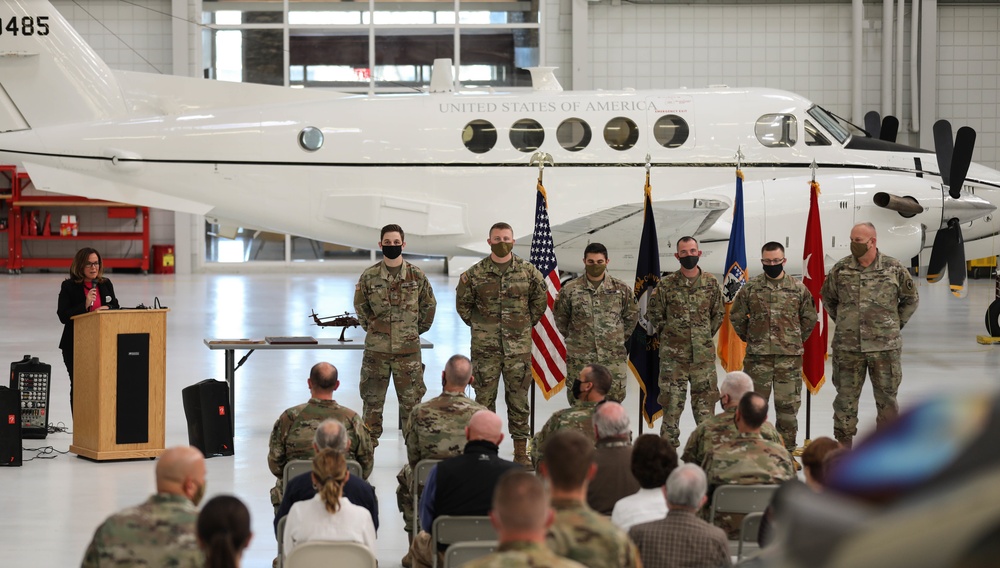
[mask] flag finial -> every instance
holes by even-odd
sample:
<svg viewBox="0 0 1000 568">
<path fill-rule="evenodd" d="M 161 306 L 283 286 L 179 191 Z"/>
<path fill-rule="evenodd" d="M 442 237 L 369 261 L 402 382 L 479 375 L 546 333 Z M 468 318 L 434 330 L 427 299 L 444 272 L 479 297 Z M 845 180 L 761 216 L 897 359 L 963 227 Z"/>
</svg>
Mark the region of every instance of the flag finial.
<svg viewBox="0 0 1000 568">
<path fill-rule="evenodd" d="M 816 181 L 816 172 L 818 168 L 817 162 L 816 162 L 815 158 L 814 158 L 810 166 L 811 174 L 812 172 L 812 178 L 811 180 L 814 184 Z"/>
<path fill-rule="evenodd" d="M 737 165 L 737 170 L 741 170 L 742 165 L 742 161 L 745 156 L 743 152 L 742 151 L 742 146 L 741 144 L 738 148 L 736 155 Z"/>
<path fill-rule="evenodd" d="M 539 183 L 541 183 L 543 179 L 543 170 L 546 164 L 550 165 L 554 165 L 554 160 L 550 154 L 543 152 L 537 152 L 530 158 L 530 164 L 538 164 L 539 174 Z"/>
</svg>

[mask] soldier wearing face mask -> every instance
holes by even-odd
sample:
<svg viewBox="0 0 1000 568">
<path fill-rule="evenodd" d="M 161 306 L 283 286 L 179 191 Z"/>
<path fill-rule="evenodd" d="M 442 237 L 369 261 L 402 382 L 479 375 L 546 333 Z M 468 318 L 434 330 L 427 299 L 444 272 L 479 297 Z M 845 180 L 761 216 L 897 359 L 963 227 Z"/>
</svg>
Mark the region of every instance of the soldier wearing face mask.
<svg viewBox="0 0 1000 568">
<path fill-rule="evenodd" d="M 610 370 L 599 364 L 589 364 L 581 369 L 578 379 L 573 381 L 570 391 L 574 398 L 574 404 L 567 408 L 554 412 L 544 426 L 534 437 L 533 444 L 532 460 L 535 466 L 543 459 L 545 442 L 556 432 L 568 429 L 578 431 L 591 439 L 593 438 L 593 416 L 598 405 L 604 402 L 613 382 Z"/>
<path fill-rule="evenodd" d="M 783 246 L 776 242 L 768 242 L 762 248 L 762 268 L 764 273 L 751 279 L 735 297 L 731 312 L 731 320 L 737 335 L 748 344 L 743 370 L 753 378 L 755 392 L 768 399 L 773 389 L 777 428 L 790 452 L 796 448 L 797 416 L 801 401 L 803 344 L 811 334 L 818 319 L 811 293 L 802 283 L 784 272 L 783 268 L 786 261 Z"/>
<path fill-rule="evenodd" d="M 606 247 L 599 243 L 589 243 L 584 252 L 584 262 L 586 274 L 569 282 L 561 289 L 554 305 L 554 315 L 556 326 L 566 340 L 567 358 L 567 397 L 572 405 L 577 401 L 573 395 L 574 375 L 588 363 L 598 363 L 608 368 L 613 376 L 611 390 L 607 393 L 610 400 L 620 402 L 625 399 L 626 389 L 627 355 L 625 347 L 635 328 L 638 318 L 638 308 L 632 286 L 606 273 L 609 262 Z"/>
<path fill-rule="evenodd" d="M 857 431 L 858 404 L 866 374 L 870 375 L 877 409 L 877 425 L 895 417 L 898 412 L 896 397 L 902 376 L 900 357 L 901 353 L 901 330 L 918 307 L 918 293 L 907 270 L 899 261 L 880 252 L 877 248 L 876 228 L 870 223 L 860 223 L 853 227 L 851 233 L 851 255 L 837 262 L 827 275 L 821 293 L 826 310 L 836 325 L 833 340 L 833 382 L 837 392 L 834 404 L 834 432 L 838 442 L 849 448 Z"/>
<path fill-rule="evenodd" d="M 408 417 L 413 407 L 420 402 L 426 391 L 423 376 L 419 336 L 430 329 L 435 316 L 436 302 L 431 286 L 422 270 L 402 259 L 402 252 L 405 247 L 405 236 L 402 228 L 394 223 L 382 227 L 379 245 L 384 255 L 383 260 L 363 272 L 356 287 L 354 304 L 360 324 L 367 333 L 360 377 L 360 393 L 363 400 L 363 417 L 370 434 L 373 446 L 377 447 L 383 428 L 383 409 L 390 376 L 394 383 L 400 407 L 401 416 Z"/>
<path fill-rule="evenodd" d="M 724 314 L 724 302 L 719 282 L 715 276 L 701 270 L 697 265 L 702 253 L 694 237 L 686 236 L 678 240 L 675 256 L 681 264 L 681 269 L 662 278 L 651 294 L 647 310 L 650 325 L 659 335 L 660 367 L 658 401 L 664 409 L 660 435 L 679 448 L 679 420 L 685 404 L 687 384 L 690 383 L 693 415 L 697 424 L 711 417 L 718 398 L 717 377 L 715 363 L 716 354 L 713 338 L 721 326 Z"/>
<path fill-rule="evenodd" d="M 530 262 L 514 255 L 512 251 L 515 241 L 510 224 L 499 222 L 490 227 L 488 242 L 492 254 L 473 266 L 461 275 L 456 291 L 456 309 L 463 321 L 471 327 L 471 357 L 476 381 L 473 385 L 477 402 L 494 411 L 501 374 L 504 379 L 509 431 L 514 443 L 516 462 L 524 466 L 531 466 L 526 450 L 529 434 L 529 410 L 527 393 L 533 381 L 531 369 L 531 329 L 544 315 L 547 305 L 547 291 L 543 276 Z"/>
</svg>

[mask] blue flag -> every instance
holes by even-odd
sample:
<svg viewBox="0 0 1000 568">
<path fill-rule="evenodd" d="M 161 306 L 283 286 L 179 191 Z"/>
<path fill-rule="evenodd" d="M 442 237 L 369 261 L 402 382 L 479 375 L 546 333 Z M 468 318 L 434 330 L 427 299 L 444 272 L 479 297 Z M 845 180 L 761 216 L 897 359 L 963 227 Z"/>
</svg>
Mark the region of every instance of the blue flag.
<svg viewBox="0 0 1000 568">
<path fill-rule="evenodd" d="M 654 216 L 651 204 L 651 189 L 647 170 L 645 186 L 644 221 L 637 262 L 634 291 L 639 307 L 639 320 L 629 342 L 629 368 L 638 382 L 641 390 L 642 416 L 651 429 L 654 421 L 662 415 L 662 408 L 658 401 L 660 389 L 658 385 L 659 369 L 659 343 L 658 336 L 650 326 L 647 311 L 648 300 L 660 277 L 659 256 Z"/>
<path fill-rule="evenodd" d="M 748 280 L 746 253 L 743 204 L 743 173 L 737 169 L 736 190 L 733 218 L 725 265 L 726 271 L 722 285 L 725 304 L 725 315 L 719 334 L 718 354 L 723 368 L 728 372 L 742 369 L 746 349 L 746 345 L 736 333 L 731 321 L 730 314 L 733 300 Z"/>
</svg>

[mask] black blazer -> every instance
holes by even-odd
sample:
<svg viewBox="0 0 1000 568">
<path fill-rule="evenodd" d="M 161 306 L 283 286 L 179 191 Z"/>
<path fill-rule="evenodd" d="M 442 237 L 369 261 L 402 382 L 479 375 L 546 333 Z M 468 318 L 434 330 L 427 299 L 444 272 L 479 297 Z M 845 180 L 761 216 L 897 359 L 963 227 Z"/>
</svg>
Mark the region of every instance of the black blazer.
<svg viewBox="0 0 1000 568">
<path fill-rule="evenodd" d="M 74 316 L 86 313 L 86 295 L 83 282 L 76 282 L 72 279 L 66 279 L 62 283 L 58 299 L 57 315 L 65 327 L 58 346 L 62 350 L 72 350 L 74 342 L 74 322 L 70 319 Z M 105 278 L 103 282 L 97 283 L 102 307 L 106 305 L 111 309 L 120 309 L 119 303 L 110 280 Z"/>
</svg>

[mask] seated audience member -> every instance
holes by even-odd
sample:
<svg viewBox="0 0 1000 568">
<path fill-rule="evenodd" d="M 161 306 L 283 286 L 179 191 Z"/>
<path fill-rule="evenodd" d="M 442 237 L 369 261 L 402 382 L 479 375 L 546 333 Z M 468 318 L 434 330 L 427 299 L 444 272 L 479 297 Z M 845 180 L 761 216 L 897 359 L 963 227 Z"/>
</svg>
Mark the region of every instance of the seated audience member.
<svg viewBox="0 0 1000 568">
<path fill-rule="evenodd" d="M 669 475 L 678 465 L 677 452 L 668 441 L 654 434 L 644 434 L 637 439 L 633 448 L 631 462 L 631 471 L 641 487 L 638 492 L 621 499 L 615 504 L 612 514 L 612 522 L 624 531 L 628 531 L 634 525 L 664 518 L 667 513 L 667 508 L 663 488 Z"/>
<path fill-rule="evenodd" d="M 750 376 L 741 371 L 728 372 L 720 386 L 720 402 L 723 412 L 704 421 L 696 427 L 688 439 L 681 457 L 683 463 L 691 463 L 704 467 L 704 461 L 713 448 L 736 437 L 738 433 L 734 419 L 736 409 L 741 398 L 748 392 L 754 391 L 754 385 Z M 783 441 L 776 429 L 769 421 L 761 425 L 761 434 L 763 438 L 783 445 Z"/>
<path fill-rule="evenodd" d="M 351 448 L 346 458 L 358 461 L 361 465 L 365 480 L 371 474 L 374 461 L 374 449 L 363 422 L 356 412 L 340 405 L 333 398 L 333 392 L 340 386 L 337 369 L 329 363 L 321 362 L 313 366 L 307 382 L 311 397 L 308 402 L 285 410 L 275 423 L 269 439 L 268 467 L 277 480 L 271 491 L 271 502 L 276 508 L 282 501 L 282 480 L 284 467 L 290 460 L 312 459 L 314 455 L 313 442 L 315 430 L 322 421 L 328 418 L 338 419 L 347 429 Z"/>
<path fill-rule="evenodd" d="M 408 417 L 403 431 L 407 454 L 407 462 L 397 476 L 397 506 L 403 515 L 405 532 L 411 533 L 413 520 L 413 498 L 411 491 L 413 470 L 420 461 L 426 459 L 444 459 L 461 454 L 466 441 L 463 430 L 475 412 L 487 409 L 465 395 L 465 390 L 473 381 L 471 360 L 462 355 L 454 355 L 448 360 L 442 373 L 442 394 L 415 406 Z M 410 560 L 406 559 L 402 565 L 409 566 Z"/>
<path fill-rule="evenodd" d="M 795 469 L 792 458 L 783 445 L 761 438 L 760 430 L 767 417 L 768 402 L 760 395 L 750 391 L 741 398 L 735 416 L 736 425 L 739 432 L 735 438 L 714 448 L 705 460 L 710 494 L 720 485 L 736 485 L 779 484 L 795 477 Z M 716 514 L 715 524 L 725 529 L 730 538 L 738 538 L 739 527 L 743 514 Z"/>
<path fill-rule="evenodd" d="M 819 492 L 823 491 L 825 457 L 842 447 L 839 443 L 830 437 L 820 437 L 810 442 L 806 447 L 801 456 L 806 485 L 814 491 Z M 774 522 L 778 509 L 776 505 L 779 501 L 776 494 L 771 503 L 764 512 L 764 516 L 761 520 L 757 540 L 759 545 L 762 549 L 774 540 Z"/>
<path fill-rule="evenodd" d="M 252 539 L 250 513 L 244 503 L 234 496 L 222 495 L 213 498 L 207 502 L 198 516 L 197 523 L 197 536 L 199 545 L 205 555 L 205 568 L 239 568 L 243 552 Z"/>
<path fill-rule="evenodd" d="M 540 431 L 534 436 L 532 457 L 534 468 L 544 457 L 543 448 L 546 441 L 553 433 L 567 429 L 572 429 L 580 432 L 590 438 L 593 434 L 593 417 L 597 406 L 605 401 L 605 397 L 612 384 L 612 377 L 610 371 L 602 365 L 593 364 L 585 367 L 580 371 L 579 378 L 573 385 L 573 394 L 577 402 L 569 408 L 559 410 L 553 413 Z"/>
<path fill-rule="evenodd" d="M 158 459 L 155 467 L 156 493 L 143 503 L 112 515 L 98 527 L 85 553 L 81 568 L 95 568 L 101 566 L 151 566 L 200 567 L 205 563 L 195 535 L 195 523 L 198 515 L 197 506 L 203 497 L 206 486 L 206 471 L 204 457 L 198 449 L 188 446 L 168 448 Z"/>
<path fill-rule="evenodd" d="M 495 413 L 488 410 L 480 410 L 474 414 L 465 430 L 467 442 L 462 455 L 446 459 L 436 465 L 430 472 L 420 499 L 420 516 L 421 530 L 413 540 L 409 554 L 415 568 L 429 568 L 433 562 L 433 555 L 443 553 L 444 549 L 433 551 L 430 532 L 437 517 L 445 515 L 460 516 L 486 516 L 490 510 L 495 487 L 502 474 L 512 470 L 523 470 L 519 464 L 498 457 L 499 445 L 503 439 L 502 420 Z M 439 566 L 444 562 L 439 558 Z"/>
<path fill-rule="evenodd" d="M 615 505 L 620 499 L 638 491 L 640 487 L 631 470 L 632 445 L 631 440 L 631 431 L 628 416 L 624 408 L 618 402 L 608 401 L 597 408 L 594 415 L 594 434 L 596 441 L 594 460 L 597 466 L 596 474 L 587 486 L 587 502 L 590 507 L 603 515 L 611 515 Z"/>
<path fill-rule="evenodd" d="M 588 482 L 593 479 L 597 466 L 594 462 L 594 448 L 586 437 L 574 430 L 555 433 L 546 444 L 545 459 L 540 465 L 540 473 L 550 483 L 552 504 L 556 512 L 554 523 L 550 526 L 546 543 L 558 555 L 578 562 L 592 568 L 629 568 L 641 566 L 637 549 L 624 532 L 617 528 L 605 517 L 591 509 L 586 502 Z"/>
<path fill-rule="evenodd" d="M 697 517 L 697 513 L 707 502 L 707 485 L 705 473 L 696 464 L 683 464 L 672 471 L 667 480 L 665 490 L 668 512 L 663 519 L 633 526 L 629 532 L 629 536 L 639 549 L 643 568 L 714 568 L 731 565 L 727 538 L 724 531 Z"/>
<path fill-rule="evenodd" d="M 554 554 L 545 544 L 546 531 L 553 521 L 554 515 L 541 480 L 536 476 L 526 472 L 511 471 L 502 476 L 495 489 L 490 519 L 498 534 L 498 549 L 493 553 L 465 564 L 465 568 L 501 568 L 518 567 L 551 568 L 583 568 L 581 564 Z"/>
<path fill-rule="evenodd" d="M 337 419 L 326 419 L 318 427 L 314 435 L 313 450 L 317 452 L 328 449 L 343 456 L 349 455 L 350 441 L 343 425 Z M 275 531 L 281 518 L 287 515 L 292 506 L 297 502 L 312 499 L 316 493 L 311 473 L 302 473 L 289 481 L 274 519 Z M 377 495 L 373 487 L 366 481 L 356 476 L 349 476 L 343 488 L 343 496 L 355 505 L 363 507 L 369 511 L 376 531 L 379 526 Z"/>
<path fill-rule="evenodd" d="M 330 449 L 323 449 L 313 459 L 312 479 L 317 488 L 317 493 L 312 499 L 295 503 L 288 512 L 283 542 L 283 553 L 286 560 L 298 544 L 311 541 L 357 542 L 364 545 L 377 555 L 375 528 L 370 513 L 365 509 L 352 503 L 343 496 L 343 488 L 350 475 L 343 455 Z"/>
</svg>

